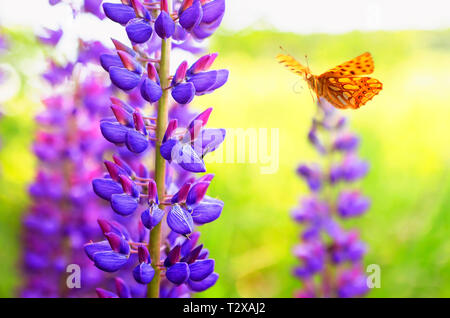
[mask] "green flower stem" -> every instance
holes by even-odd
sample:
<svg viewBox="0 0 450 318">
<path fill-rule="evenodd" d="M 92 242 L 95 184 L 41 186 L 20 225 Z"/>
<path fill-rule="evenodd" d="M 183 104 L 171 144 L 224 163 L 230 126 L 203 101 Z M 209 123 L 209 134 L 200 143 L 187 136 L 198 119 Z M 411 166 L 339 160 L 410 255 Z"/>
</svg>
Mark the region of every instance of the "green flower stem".
<svg viewBox="0 0 450 318">
<path fill-rule="evenodd" d="M 163 89 L 163 93 L 158 105 L 156 125 L 155 159 L 155 180 L 158 191 L 158 195 L 162 203 L 165 193 L 165 182 L 166 166 L 165 159 L 161 156 L 160 151 L 161 142 L 163 138 L 168 122 L 169 91 L 167 88 L 169 87 L 171 42 L 170 38 L 162 40 L 159 74 L 161 86 Z M 147 297 L 152 298 L 159 298 L 161 277 L 161 271 L 158 265 L 160 263 L 161 235 L 161 224 L 164 222 L 161 222 L 150 231 L 149 251 L 153 267 L 155 271 L 155 274 L 153 279 L 148 286 L 148 293 Z M 168 8 L 172 8 L 172 1 L 168 0 Z M 161 210 L 165 208 L 163 205 L 160 205 Z"/>
</svg>

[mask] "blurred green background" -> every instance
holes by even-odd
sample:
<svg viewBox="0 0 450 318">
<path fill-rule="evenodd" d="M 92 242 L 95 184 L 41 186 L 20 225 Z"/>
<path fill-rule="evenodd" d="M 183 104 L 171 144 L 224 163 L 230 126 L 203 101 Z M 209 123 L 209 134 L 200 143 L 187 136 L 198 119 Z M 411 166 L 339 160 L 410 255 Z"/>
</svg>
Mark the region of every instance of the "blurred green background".
<svg viewBox="0 0 450 318">
<path fill-rule="evenodd" d="M 318 74 L 366 51 L 372 52 L 375 63 L 374 77 L 383 82 L 384 87 L 380 94 L 360 110 L 344 112 L 350 117 L 352 129 L 362 136 L 361 156 L 370 161 L 370 173 L 359 186 L 372 200 L 371 210 L 360 219 L 346 223 L 346 227 L 358 227 L 369 247 L 365 263 L 381 265 L 381 288 L 372 290 L 368 297 L 450 297 L 450 139 L 450 31 L 418 31 L 362 33 L 354 32 L 341 35 L 303 35 L 249 30 L 235 34 L 222 31 L 211 42 L 212 51 L 220 52 L 215 66 L 230 69 L 229 83 L 217 93 L 195 99 L 194 106 L 202 109 L 214 106 L 209 126 L 229 128 L 279 128 L 279 170 L 274 174 L 261 174 L 261 164 L 208 164 L 208 171 L 217 174 L 208 193 L 225 201 L 225 208 L 219 220 L 201 227 L 202 239 L 216 260 L 216 270 L 221 276 L 216 286 L 198 297 L 290 297 L 301 284 L 291 276 L 291 268 L 297 263 L 290 250 L 298 241 L 299 227 L 290 220 L 290 211 L 308 190 L 294 172 L 299 162 L 316 160 L 316 155 L 305 140 L 315 106 L 304 83 L 277 63 L 274 57 L 280 52 L 280 45 L 303 62 L 306 53 L 313 73 Z M 20 246 L 18 236 L 20 216 L 27 203 L 26 189 L 34 174 L 35 163 L 30 152 L 33 127 L 32 118 L 38 105 L 27 89 L 22 89 L 22 93 L 6 105 L 5 110 L 16 110 L 0 120 L 1 151 L 0 162 L 0 296 L 12 296 L 20 278 L 17 268 Z M 35 47 L 35 43 L 21 33 L 14 33 L 13 38 L 21 45 Z M 10 63 L 18 58 L 6 56 Z"/>
</svg>

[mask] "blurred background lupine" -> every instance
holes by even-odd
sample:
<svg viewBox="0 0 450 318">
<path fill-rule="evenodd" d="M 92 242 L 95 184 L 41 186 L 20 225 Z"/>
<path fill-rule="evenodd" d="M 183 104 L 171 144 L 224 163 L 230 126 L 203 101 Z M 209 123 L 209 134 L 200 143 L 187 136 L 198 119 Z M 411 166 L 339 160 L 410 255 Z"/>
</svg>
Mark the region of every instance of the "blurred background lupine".
<svg viewBox="0 0 450 318">
<path fill-rule="evenodd" d="M 205 128 L 212 111 L 211 107 L 196 115 L 187 106 L 197 96 L 211 93 L 225 84 L 228 77 L 228 70 L 209 70 L 218 54 L 205 54 L 190 65 L 185 61 L 180 62 L 173 74 L 170 69 L 172 49 L 178 49 L 193 54 L 199 51 L 193 40 L 200 41 L 212 35 L 220 24 L 225 10 L 225 0 L 201 1 L 197 0 L 144 2 L 138 0 L 124 1 L 120 4 L 104 2 L 103 7 L 106 17 L 123 26 L 131 44 L 125 44 L 113 39 L 116 54 L 104 54 L 100 56 L 101 65 L 108 73 L 113 84 L 128 94 L 135 94 L 137 99 L 127 103 L 116 97 L 111 97 L 111 108 L 113 116 L 105 118 L 99 124 L 104 138 L 118 147 L 118 152 L 105 162 L 107 173 L 104 177 L 92 180 L 93 188 L 98 196 L 109 202 L 120 223 L 100 218 L 98 223 L 104 235 L 104 240 L 85 244 L 86 253 L 96 266 L 105 272 L 128 271 L 128 275 L 116 281 L 116 287 L 113 291 L 102 288 L 96 288 L 99 297 L 189 297 L 191 293 L 204 291 L 215 284 L 219 276 L 214 270 L 215 262 L 209 255 L 209 251 L 198 242 L 200 234 L 194 231 L 194 226 L 212 222 L 220 216 L 224 205 L 222 201 L 205 195 L 214 175 L 209 173 L 197 178 L 194 174 L 206 172 L 204 156 L 218 148 L 225 138 L 225 129 Z"/>
<path fill-rule="evenodd" d="M 1 57 L 5 52 L 8 48 L 8 42 L 5 34 L 3 34 L 3 31 L 1 25 L 0 26 L 0 60 L 1 62 Z M 6 75 L 3 69 L 0 69 L 0 87 L 5 80 Z M 1 112 L 0 111 L 0 116 L 2 116 Z M 0 109 L 1 111 L 1 107 Z"/>
<path fill-rule="evenodd" d="M 301 242 L 293 248 L 293 252 L 301 264 L 294 269 L 293 274 L 302 281 L 302 289 L 295 293 L 297 297 L 357 297 L 365 295 L 368 290 L 367 280 L 363 263 L 363 257 L 366 251 L 366 245 L 360 240 L 358 229 L 347 230 L 341 221 L 360 216 L 369 209 L 370 201 L 355 188 L 354 183 L 365 176 L 368 171 L 368 163 L 358 158 L 357 152 L 360 140 L 358 136 L 348 131 L 346 118 L 335 108 L 322 98 L 317 103 L 317 108 L 307 139 L 321 157 L 319 162 L 302 164 L 298 167 L 297 172 L 309 187 L 310 194 L 302 198 L 298 206 L 292 212 L 292 216 L 295 221 L 303 225 L 300 237 Z"/>
<path fill-rule="evenodd" d="M 35 179 L 29 190 L 32 201 L 23 219 L 23 254 L 21 264 L 23 275 L 23 282 L 19 292 L 21 297 L 94 297 L 93 285 L 104 284 L 104 277 L 85 257 L 83 248 L 85 241 L 102 233 L 91 223 L 107 211 L 107 207 L 92 193 L 90 185 L 92 178 L 102 174 L 100 161 L 109 146 L 103 139 L 98 129 L 98 119 L 105 114 L 109 97 L 113 92 L 107 77 L 93 66 L 97 63 L 100 54 L 109 51 L 99 42 L 84 42 L 79 38 L 77 55 L 73 61 L 66 59 L 58 62 L 54 48 L 59 43 L 63 34 L 63 30 L 45 28 L 37 37 L 40 42 L 47 47 L 48 67 L 41 75 L 51 88 L 51 94 L 41 97 L 46 109 L 36 116 L 37 129 L 33 146 L 33 151 L 39 161 L 39 167 Z M 72 263 L 80 268 L 80 288 L 67 288 L 67 270 Z M 90 7 L 72 7 L 74 15 L 80 14 Z"/>
<path fill-rule="evenodd" d="M 0 27 L 0 53 L 1 55 L 4 54 L 5 50 L 9 49 L 8 48 L 8 44 L 6 36 L 1 32 L 2 30 L 1 25 Z M 0 86 L 4 79 L 5 75 L 3 71 L 0 71 Z"/>
</svg>

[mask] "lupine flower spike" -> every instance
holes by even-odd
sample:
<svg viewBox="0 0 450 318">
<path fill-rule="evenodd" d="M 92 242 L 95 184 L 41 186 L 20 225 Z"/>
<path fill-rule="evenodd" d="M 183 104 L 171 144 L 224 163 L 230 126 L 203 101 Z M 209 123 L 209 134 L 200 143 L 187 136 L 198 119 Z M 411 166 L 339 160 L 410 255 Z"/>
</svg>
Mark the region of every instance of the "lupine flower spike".
<svg viewBox="0 0 450 318">
<path fill-rule="evenodd" d="M 219 218 L 224 206 L 223 201 L 207 196 L 207 191 L 214 176 L 210 173 L 197 178 L 194 174 L 206 172 L 204 157 L 219 147 L 225 137 L 225 129 L 205 128 L 213 108 L 195 114 L 188 105 L 196 96 L 212 93 L 226 83 L 229 70 L 211 70 L 217 54 L 206 54 L 190 66 L 185 60 L 177 66 L 174 74 L 169 74 L 170 54 L 173 47 L 196 53 L 199 48 L 192 46 L 192 39 L 201 40 L 213 34 L 222 20 L 226 3 L 221 0 L 198 0 L 142 2 L 138 0 L 131 0 L 120 3 L 104 3 L 103 7 L 106 17 L 124 26 L 130 43 L 122 43 L 113 39 L 116 54 L 107 53 L 101 56 L 100 61 L 115 86 L 129 95 L 129 100 L 140 101 L 129 103 L 111 96 L 111 116 L 100 121 L 100 128 L 104 138 L 119 149 L 111 160 L 105 160 L 106 174 L 92 182 L 94 192 L 101 198 L 108 201 L 114 214 L 126 224 L 126 228 L 105 220 L 99 221 L 104 237 L 103 241 L 86 243 L 85 250 L 88 256 L 99 269 L 108 272 L 118 272 L 131 271 L 135 281 L 116 280 L 116 291 L 97 288 L 98 297 L 188 297 L 191 293 L 206 290 L 215 284 L 219 276 L 214 271 L 215 261 L 209 257 L 209 252 L 198 242 L 200 234 L 195 231 L 197 225 L 209 223 Z M 154 167 L 147 166 L 148 162 L 154 162 Z M 143 160 L 149 157 L 153 160 Z"/>
<path fill-rule="evenodd" d="M 345 230 L 339 221 L 360 216 L 366 212 L 370 206 L 370 201 L 356 189 L 348 189 L 349 185 L 364 177 L 368 170 L 368 164 L 357 157 L 357 151 L 359 144 L 359 138 L 347 130 L 347 122 L 334 107 L 322 99 L 318 103 L 317 115 L 313 120 L 308 136 L 309 141 L 319 154 L 326 159 L 327 165 L 311 164 L 303 164 L 298 167 L 297 172 L 310 188 L 310 194 L 302 199 L 298 206 L 292 212 L 292 216 L 295 221 L 303 225 L 303 230 L 300 236 L 301 242 L 294 248 L 293 252 L 300 262 L 293 272 L 303 283 L 303 288 L 296 293 L 296 297 L 359 297 L 365 295 L 368 291 L 365 274 L 363 268 L 363 257 L 366 251 L 366 245 L 360 240 L 358 230 Z"/>
</svg>

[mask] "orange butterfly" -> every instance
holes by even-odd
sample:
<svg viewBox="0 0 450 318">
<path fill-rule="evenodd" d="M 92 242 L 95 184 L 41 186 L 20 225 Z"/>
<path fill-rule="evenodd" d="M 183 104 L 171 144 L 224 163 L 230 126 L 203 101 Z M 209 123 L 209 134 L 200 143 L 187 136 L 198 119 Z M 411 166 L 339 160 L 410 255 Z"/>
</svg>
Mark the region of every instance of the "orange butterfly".
<svg viewBox="0 0 450 318">
<path fill-rule="evenodd" d="M 341 64 L 318 76 L 311 74 L 309 68 L 304 66 L 291 56 L 282 54 L 277 56 L 277 60 L 296 74 L 302 76 L 318 97 L 323 97 L 333 105 L 338 108 L 351 108 L 356 109 L 360 107 L 370 100 L 382 90 L 382 83 L 376 79 L 368 77 L 359 77 L 373 73 L 374 69 L 374 63 L 371 54 L 367 52 L 351 60 Z"/>
</svg>

